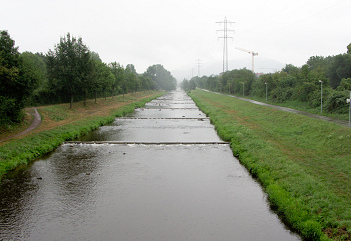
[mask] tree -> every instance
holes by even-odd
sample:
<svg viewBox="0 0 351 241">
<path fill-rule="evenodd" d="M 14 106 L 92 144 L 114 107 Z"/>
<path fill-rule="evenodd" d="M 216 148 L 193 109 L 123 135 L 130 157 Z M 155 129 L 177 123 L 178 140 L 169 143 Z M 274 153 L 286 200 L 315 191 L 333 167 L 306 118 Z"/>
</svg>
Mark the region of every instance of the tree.
<svg viewBox="0 0 351 241">
<path fill-rule="evenodd" d="M 183 90 L 185 91 L 189 91 L 190 89 L 190 85 L 188 80 L 186 79 L 184 79 L 181 83 L 180 85 Z"/>
<path fill-rule="evenodd" d="M 128 91 L 133 91 L 131 92 L 137 91 L 140 87 L 140 81 L 136 72 L 135 68 L 133 64 L 128 64 L 125 69 L 124 73 L 125 87 L 126 87 Z"/>
<path fill-rule="evenodd" d="M 224 88 L 224 90 L 230 90 L 231 93 L 242 93 L 244 87 L 245 95 L 248 95 L 251 91 L 252 83 L 255 81 L 256 77 L 254 73 L 250 70 L 249 70 L 245 68 L 243 69 L 235 69 L 231 71 L 229 71 L 222 75 L 221 78 L 226 78 L 226 81 L 222 84 L 221 88 Z"/>
<path fill-rule="evenodd" d="M 331 87 L 335 89 L 336 88 L 340 85 L 342 79 L 345 78 L 350 78 L 351 76 L 351 55 L 349 54 L 339 54 L 333 58 L 333 60 L 328 69 L 327 74 L 327 75 L 330 79 L 330 83 Z"/>
<path fill-rule="evenodd" d="M 311 70 L 315 70 L 319 68 L 325 70 L 326 70 L 328 63 L 329 58 L 326 58 L 322 56 L 311 56 L 306 63 L 308 65 Z"/>
<path fill-rule="evenodd" d="M 93 60 L 97 61 L 102 62 L 101 58 L 100 58 L 99 54 L 93 51 L 91 51 L 90 54 L 90 58 Z"/>
<path fill-rule="evenodd" d="M 284 72 L 289 73 L 287 74 L 297 75 L 298 71 L 299 73 L 299 68 L 291 64 L 286 64 L 286 66 L 281 70 Z"/>
<path fill-rule="evenodd" d="M 196 88 L 196 83 L 195 78 L 193 78 L 189 81 L 186 79 L 183 80 L 180 85 L 181 88 L 186 91 L 189 92 L 192 90 L 195 90 Z"/>
<path fill-rule="evenodd" d="M 189 86 L 190 90 L 195 90 L 196 89 L 196 85 L 195 80 L 191 79 L 189 82 Z"/>
<path fill-rule="evenodd" d="M 95 59 L 91 59 L 91 60 L 93 64 L 93 70 L 90 77 L 91 79 L 92 85 L 92 89 L 95 93 L 95 104 L 97 101 L 97 95 L 99 91 L 102 91 L 106 100 L 106 91 L 110 89 L 113 84 L 115 80 L 115 78 L 111 71 L 111 69 L 104 63 L 100 60 L 98 60 L 94 58 Z"/>
<path fill-rule="evenodd" d="M 7 31 L 1 31 L 0 34 L 0 125 L 7 124 L 13 122 L 20 122 L 21 118 L 21 110 L 24 106 L 24 101 L 26 97 L 30 95 L 30 88 L 31 84 L 28 80 L 23 74 L 22 60 L 18 51 L 18 47 L 15 47 L 15 41 L 11 39 L 11 38 Z"/>
<path fill-rule="evenodd" d="M 144 73 L 145 74 L 140 75 L 139 77 L 141 84 L 141 89 L 144 90 L 156 90 L 158 87 L 157 83 Z"/>
<path fill-rule="evenodd" d="M 118 63 L 117 62 L 113 62 L 109 64 L 109 68 L 111 69 L 111 73 L 113 74 L 114 78 L 114 80 L 111 85 L 112 91 L 112 98 L 113 98 L 115 90 L 116 89 L 120 89 L 120 91 L 122 91 L 124 98 L 124 94 L 126 89 L 125 85 L 124 72 L 124 67 Z"/>
<path fill-rule="evenodd" d="M 350 54 L 351 54 L 351 42 L 347 47 L 347 53 Z"/>
<path fill-rule="evenodd" d="M 62 93 L 67 94 L 70 98 L 70 108 L 72 108 L 73 103 L 75 95 L 80 94 L 85 94 L 88 77 L 92 68 L 92 66 L 89 61 L 90 59 L 90 54 L 87 46 L 83 44 L 82 38 L 71 37 L 69 32 L 66 37 L 61 37 L 59 43 L 55 46 L 54 51 L 50 49 L 47 55 L 48 61 L 48 71 L 49 77 L 51 81 L 56 82 L 56 86 Z"/>
<path fill-rule="evenodd" d="M 43 58 L 44 57 L 39 54 L 34 54 L 30 52 L 24 52 L 20 55 L 23 63 L 22 66 L 24 77 L 29 82 L 30 86 L 30 87 L 29 91 L 32 93 L 28 101 L 32 104 L 36 104 L 41 101 L 39 100 L 41 99 L 40 92 L 44 90 L 47 84 L 47 72 L 46 65 L 43 59 Z"/>
<path fill-rule="evenodd" d="M 157 83 L 159 87 L 163 89 L 168 91 L 176 89 L 176 85 L 177 83 L 176 79 L 172 76 L 170 72 L 165 69 L 162 65 L 158 64 L 159 65 L 155 65 L 148 67 L 147 72 L 146 70 L 145 74 Z"/>
</svg>

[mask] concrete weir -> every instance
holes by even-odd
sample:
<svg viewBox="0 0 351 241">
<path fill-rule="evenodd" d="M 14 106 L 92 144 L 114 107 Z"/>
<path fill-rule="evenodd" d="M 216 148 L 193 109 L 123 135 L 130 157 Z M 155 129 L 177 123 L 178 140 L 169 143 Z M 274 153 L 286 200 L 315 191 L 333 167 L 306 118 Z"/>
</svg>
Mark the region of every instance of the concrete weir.
<svg viewBox="0 0 351 241">
<path fill-rule="evenodd" d="M 231 143 L 227 142 L 145 142 L 125 141 L 84 141 L 86 142 L 78 141 L 66 141 L 68 142 L 64 142 L 64 144 L 114 144 L 119 145 L 117 144 L 124 145 L 122 144 L 130 145 L 128 144 L 135 145 L 228 145 Z"/>
</svg>

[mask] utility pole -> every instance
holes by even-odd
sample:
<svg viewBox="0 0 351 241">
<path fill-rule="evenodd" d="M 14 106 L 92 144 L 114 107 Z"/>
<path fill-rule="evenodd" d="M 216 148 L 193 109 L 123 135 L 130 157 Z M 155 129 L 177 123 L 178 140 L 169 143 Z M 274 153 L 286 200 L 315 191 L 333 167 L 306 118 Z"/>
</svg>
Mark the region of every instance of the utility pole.
<svg viewBox="0 0 351 241">
<path fill-rule="evenodd" d="M 323 108 L 322 109 L 323 105 L 323 100 L 322 102 L 323 96 L 323 81 L 321 80 L 318 81 L 321 83 L 321 113 L 322 115 L 322 110 Z"/>
<path fill-rule="evenodd" d="M 218 30 L 216 31 L 221 31 L 223 32 L 223 36 L 218 38 L 223 38 L 224 42 L 223 49 L 223 72 L 224 74 L 227 70 L 228 72 L 228 50 L 227 39 L 229 38 L 233 39 L 233 37 L 228 37 L 228 31 L 234 32 L 234 30 L 228 29 L 227 26 L 228 23 L 236 23 L 234 22 L 227 21 L 226 16 L 224 20 L 225 21 L 219 22 L 215 22 L 220 24 L 223 23 L 224 25 L 223 29 Z"/>
<path fill-rule="evenodd" d="M 195 60 L 197 61 L 196 65 L 198 69 L 198 77 L 200 77 L 200 72 L 201 64 L 200 60 L 201 61 L 200 59 Z"/>
</svg>

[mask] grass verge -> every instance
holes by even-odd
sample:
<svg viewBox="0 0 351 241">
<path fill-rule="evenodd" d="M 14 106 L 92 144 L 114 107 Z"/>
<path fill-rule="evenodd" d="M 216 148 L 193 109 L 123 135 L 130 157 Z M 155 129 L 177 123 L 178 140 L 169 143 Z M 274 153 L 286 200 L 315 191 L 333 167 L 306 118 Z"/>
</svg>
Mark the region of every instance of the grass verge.
<svg viewBox="0 0 351 241">
<path fill-rule="evenodd" d="M 305 240 L 350 240 L 351 234 L 351 129 L 335 124 L 307 117 L 285 112 L 268 107 L 257 105 L 238 99 L 198 90 L 194 90 L 190 95 L 202 111 L 208 115 L 215 126 L 218 133 L 223 140 L 231 142 L 231 147 L 234 154 L 240 161 L 262 184 L 268 196 L 272 206 L 282 218 L 288 222 Z"/>
<path fill-rule="evenodd" d="M 76 109 L 69 109 L 64 107 L 64 105 L 49 106 L 40 108 L 39 112 L 42 114 L 43 122 L 33 133 L 21 139 L 15 139 L 6 143 L 0 147 L 0 180 L 7 173 L 12 170 L 52 151 L 65 141 L 75 139 L 103 125 L 114 121 L 115 117 L 120 117 L 132 112 L 136 108 L 144 106 L 148 102 L 164 94 L 164 92 L 154 92 L 145 94 L 136 94 L 123 97 L 115 97 L 114 100 L 100 101 L 100 107 L 90 105 L 83 107 L 78 103 Z M 109 107 L 107 108 L 101 108 L 101 104 Z M 111 105 L 117 101 L 118 105 Z M 115 109 L 113 106 L 119 106 Z"/>
<path fill-rule="evenodd" d="M 290 101 L 281 102 L 272 100 L 273 99 L 268 99 L 267 103 L 265 98 L 266 97 L 261 97 L 249 95 L 250 96 L 244 96 L 244 99 L 245 98 L 258 101 L 264 103 L 266 103 L 273 105 L 291 108 L 297 110 L 303 111 L 314 114 L 321 115 L 347 121 L 349 120 L 349 114 L 331 113 L 324 109 L 322 114 L 321 111 L 320 106 L 315 107 L 311 107 L 308 102 L 304 102 L 296 100 Z M 240 95 L 236 95 L 234 96 L 243 97 Z"/>
</svg>

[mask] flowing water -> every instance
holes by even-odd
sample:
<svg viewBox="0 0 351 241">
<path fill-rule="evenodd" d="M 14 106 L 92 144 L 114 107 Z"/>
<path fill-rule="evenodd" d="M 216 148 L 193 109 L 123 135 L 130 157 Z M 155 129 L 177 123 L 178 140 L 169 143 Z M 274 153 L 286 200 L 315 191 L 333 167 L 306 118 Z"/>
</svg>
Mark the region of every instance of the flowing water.
<svg viewBox="0 0 351 241">
<path fill-rule="evenodd" d="M 184 92 L 177 90 L 149 103 L 143 108 L 137 109 L 134 114 L 124 118 L 117 118 L 115 122 L 101 128 L 82 138 L 77 142 L 64 144 L 51 154 L 38 160 L 27 167 L 10 174 L 0 185 L 0 240 L 256 240 L 301 240 L 298 236 L 288 230 L 270 209 L 267 199 L 260 186 L 239 163 L 233 156 L 229 145 L 221 141 L 208 119 L 195 105 Z"/>
</svg>

